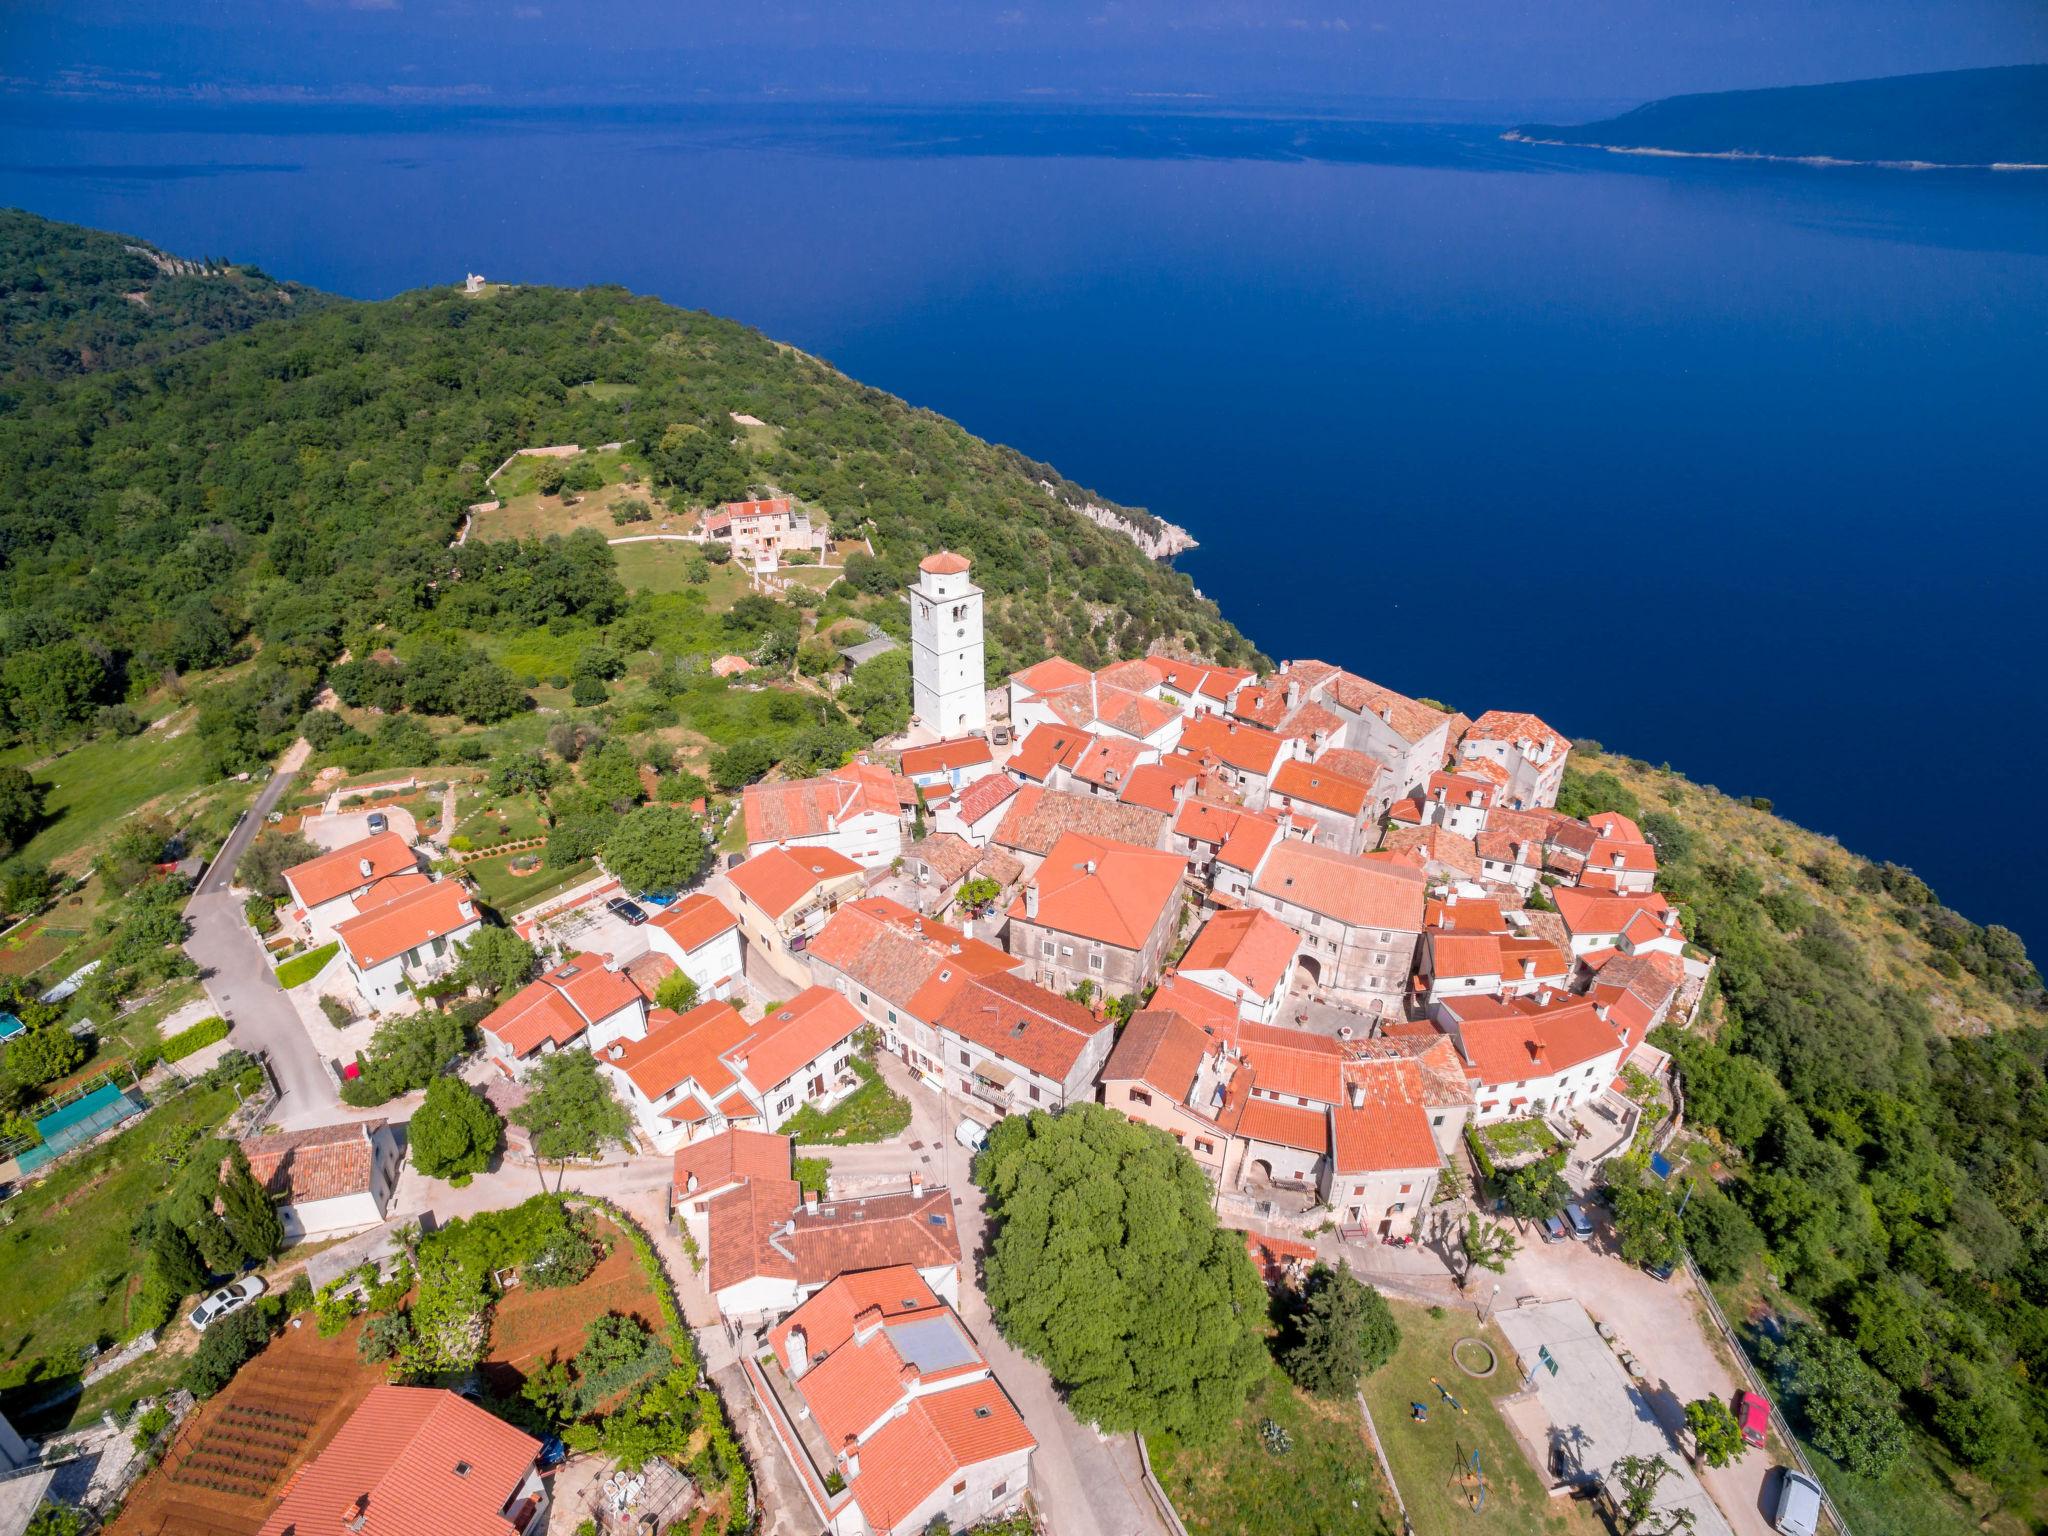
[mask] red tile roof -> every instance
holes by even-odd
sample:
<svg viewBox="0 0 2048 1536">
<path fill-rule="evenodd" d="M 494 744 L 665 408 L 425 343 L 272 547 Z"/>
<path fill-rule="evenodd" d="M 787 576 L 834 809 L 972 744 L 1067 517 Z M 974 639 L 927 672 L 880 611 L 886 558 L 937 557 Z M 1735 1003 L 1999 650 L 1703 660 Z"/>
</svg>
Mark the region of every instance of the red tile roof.
<svg viewBox="0 0 2048 1536">
<path fill-rule="evenodd" d="M 1284 743 L 1280 736 L 1256 727 L 1228 722 L 1211 715 L 1200 715 L 1186 724 L 1180 740 L 1180 751 L 1196 754 L 1205 754 L 1232 767 L 1265 776 L 1271 774 Z"/>
<path fill-rule="evenodd" d="M 1002 805 L 1018 792 L 1016 783 L 1005 775 L 995 774 L 985 776 L 962 788 L 953 798 L 952 811 L 964 825 L 971 827 Z"/>
<path fill-rule="evenodd" d="M 896 817 L 905 801 L 895 776 L 879 765 L 856 762 L 817 778 L 780 783 L 747 785 L 743 792 L 743 812 L 748 844 L 785 842 L 829 835 L 847 821 L 867 812 Z"/>
<path fill-rule="evenodd" d="M 907 1009 L 924 1023 L 934 1020 L 950 998 L 974 976 L 1007 972 L 1021 962 L 984 941 L 967 939 L 959 929 L 919 915 L 888 898 L 872 897 L 844 904 L 812 941 L 807 952 L 892 1005 Z"/>
<path fill-rule="evenodd" d="M 1431 1132 L 1422 1075 L 1418 1062 L 1411 1059 L 1385 1059 L 1354 1063 L 1346 1068 L 1346 1081 L 1364 1100 L 1357 1108 L 1348 1102 L 1332 1111 L 1335 1172 L 1339 1174 L 1435 1169 L 1441 1160 Z"/>
<path fill-rule="evenodd" d="M 623 1072 L 646 1099 L 653 1101 L 691 1080 L 701 1092 L 715 1096 L 725 1094 L 736 1079 L 732 1068 L 721 1059 L 726 1052 L 747 1042 L 753 1028 L 728 1001 L 707 1001 L 680 1015 L 658 1008 L 650 1012 L 644 1038 L 615 1041 L 601 1053 L 600 1061 Z"/>
<path fill-rule="evenodd" d="M 1671 910 L 1662 893 L 1618 894 L 1579 887 L 1558 886 L 1551 888 L 1550 895 L 1559 915 L 1573 936 L 1625 933 L 1639 914 L 1648 914 L 1661 932 L 1664 914 Z"/>
<path fill-rule="evenodd" d="M 1064 933 L 1128 950 L 1141 949 L 1167 911 L 1178 901 L 1185 862 L 1179 855 L 1069 831 L 1054 843 L 1033 879 L 1038 893 L 1037 913 L 1029 921 Z M 1027 901 L 1022 895 L 1011 906 L 1012 919 L 1024 917 Z"/>
<path fill-rule="evenodd" d="M 1467 730 L 1464 739 L 1466 743 L 1491 741 L 1513 744 L 1519 749 L 1523 742 L 1528 742 L 1540 752 L 1545 749 L 1554 752 L 1568 749 L 1569 741 L 1531 713 L 1491 710 L 1482 714 Z"/>
<path fill-rule="evenodd" d="M 1056 656 L 1013 673 L 1011 681 L 1033 695 L 1044 695 L 1063 689 L 1088 683 L 1091 675 L 1086 669 L 1063 657 Z"/>
<path fill-rule="evenodd" d="M 1119 1035 L 1101 1074 L 1102 1082 L 1139 1081 L 1181 1104 L 1186 1104 L 1201 1065 L 1215 1043 L 1197 1024 L 1170 1008 L 1158 1007 L 1135 1013 Z"/>
<path fill-rule="evenodd" d="M 371 1190 L 375 1158 L 374 1135 L 388 1123 L 381 1119 L 247 1137 L 241 1143 L 254 1180 L 269 1193 L 295 1203 L 341 1197 Z"/>
<path fill-rule="evenodd" d="M 1447 727 L 1451 718 L 1440 710 L 1348 672 L 1339 672 L 1330 680 L 1324 696 L 1340 708 L 1354 715 L 1374 715 L 1390 726 L 1402 740 L 1412 745 L 1423 740 L 1440 727 Z"/>
<path fill-rule="evenodd" d="M 1519 1010 L 1507 1017 L 1472 1019 L 1461 1024 L 1459 1034 L 1465 1056 L 1482 1082 L 1493 1086 L 1555 1075 L 1620 1049 L 1621 1035 L 1612 1025 L 1600 1019 L 1592 1002 L 1558 1003 L 1529 1013 Z"/>
<path fill-rule="evenodd" d="M 258 1536 L 325 1536 L 346 1531 L 355 1536 L 513 1536 L 507 1507 L 538 1458 L 540 1442 L 451 1391 L 377 1384 L 349 1417 L 330 1443 L 298 1472 L 283 1499 L 262 1525 Z"/>
<path fill-rule="evenodd" d="M 1236 1133 L 1247 1138 L 1322 1155 L 1330 1149 L 1328 1117 L 1325 1110 L 1284 1105 L 1267 1100 L 1250 1099 L 1243 1104 L 1236 1126 Z"/>
<path fill-rule="evenodd" d="M 1039 784 L 1047 782 L 1056 770 L 1072 770 L 1095 740 L 1086 730 L 1059 723 L 1048 723 L 1037 726 L 1027 734 L 1006 766 L 1008 771 Z"/>
<path fill-rule="evenodd" d="M 863 874 L 860 865 L 835 850 L 816 846 L 799 848 L 771 848 L 754 855 L 730 870 L 727 877 L 742 895 L 772 918 L 780 919 L 824 884 Z"/>
<path fill-rule="evenodd" d="M 920 562 L 920 570 L 932 574 L 941 575 L 966 573 L 971 567 L 971 562 L 967 557 L 949 550 L 941 550 L 925 557 Z"/>
<path fill-rule="evenodd" d="M 992 751 L 986 739 L 978 735 L 954 739 L 903 751 L 900 760 L 903 773 L 914 778 L 921 775 L 945 773 L 955 770 L 992 763 Z"/>
<path fill-rule="evenodd" d="M 1115 792 L 1128 781 L 1138 762 L 1140 754 L 1154 750 L 1121 735 L 1095 738 L 1072 764 L 1072 772 L 1078 780 Z"/>
<path fill-rule="evenodd" d="M 738 920 L 725 906 L 707 893 L 699 891 L 685 896 L 654 916 L 651 922 L 665 933 L 687 954 L 709 943 L 723 934 L 738 929 Z"/>
<path fill-rule="evenodd" d="M 547 1042 L 559 1047 L 569 1044 L 588 1028 L 624 1010 L 645 1006 L 640 990 L 624 972 L 607 969 L 607 956 L 585 951 L 544 974 L 486 1016 L 480 1026 L 483 1032 L 500 1041 L 516 1057 L 528 1056 Z"/>
<path fill-rule="evenodd" d="M 1379 862 L 1288 839 L 1271 849 L 1252 886 L 1256 891 L 1337 920 L 1349 926 L 1415 932 L 1420 931 L 1425 887 L 1420 872 L 1400 865 Z"/>
<path fill-rule="evenodd" d="M 1172 1010 L 1206 1031 L 1221 1037 L 1235 1028 L 1238 1022 L 1237 1003 L 1173 971 L 1169 971 L 1159 982 L 1150 1004 L 1154 1010 Z"/>
<path fill-rule="evenodd" d="M 1273 794 L 1320 807 L 1351 818 L 1361 818 L 1371 799 L 1371 785 L 1350 779 L 1320 763 L 1310 764 L 1297 759 L 1283 763 L 1273 776 L 1270 787 Z"/>
<path fill-rule="evenodd" d="M 813 985 L 760 1022 L 751 1038 L 727 1050 L 725 1059 L 765 1097 L 767 1093 L 852 1036 L 865 1024 L 859 1012 L 838 991 Z"/>
<path fill-rule="evenodd" d="M 1105 1020 L 1098 1020 L 1087 1008 L 1019 976 L 1008 974 L 984 975 L 957 990 L 936 1022 L 999 1057 L 1058 1083 L 1064 1083 L 1088 1046 L 1114 1028 Z"/>
<path fill-rule="evenodd" d="M 801 1284 L 822 1284 L 848 1272 L 901 1265 L 929 1268 L 958 1264 L 963 1256 L 950 1191 L 942 1188 L 823 1203 L 816 1213 L 798 1208 L 780 1242 L 794 1257 L 794 1274 Z"/>
<path fill-rule="evenodd" d="M 1067 835 L 1081 835 L 1143 849 L 1157 849 L 1163 839 L 1166 817 L 1147 808 L 1084 792 L 1041 790 L 1028 786 L 1018 794 L 992 835 L 992 841 L 1023 853 L 1048 855 L 1058 840 Z"/>
<path fill-rule="evenodd" d="M 1233 693 L 1255 675 L 1247 669 L 1210 665 L 1180 660 L 1153 653 L 1147 659 L 1162 676 L 1167 686 L 1184 695 L 1207 698 L 1220 702 L 1227 701 Z"/>
<path fill-rule="evenodd" d="M 1251 909 L 1220 913 L 1209 918 L 1179 962 L 1181 971 L 1224 971 L 1258 997 L 1271 998 L 1284 984 L 1301 940 L 1295 930 L 1262 909 Z"/>
<path fill-rule="evenodd" d="M 747 1129 L 731 1129 L 680 1147 L 674 1154 L 673 1181 L 678 1196 L 690 1193 L 694 1176 L 696 1191 L 717 1191 L 730 1184 L 756 1178 L 788 1182 L 792 1167 L 792 1142 L 790 1137 Z"/>
<path fill-rule="evenodd" d="M 331 851 L 287 869 L 284 874 L 305 905 L 317 906 L 393 874 L 417 869 L 419 863 L 413 849 L 398 832 L 388 830 Z M 367 875 L 360 866 L 366 858 L 372 865 Z"/>
<path fill-rule="evenodd" d="M 431 882 L 337 925 L 335 933 L 359 968 L 370 968 L 439 938 L 480 924 L 473 897 L 464 884 L 451 880 Z"/>
</svg>

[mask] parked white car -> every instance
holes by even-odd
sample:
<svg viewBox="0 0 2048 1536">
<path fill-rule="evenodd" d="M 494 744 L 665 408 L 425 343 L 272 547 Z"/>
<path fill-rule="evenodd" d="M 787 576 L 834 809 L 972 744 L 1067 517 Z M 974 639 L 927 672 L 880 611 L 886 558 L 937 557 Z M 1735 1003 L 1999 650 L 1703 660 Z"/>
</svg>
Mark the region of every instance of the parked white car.
<svg viewBox="0 0 2048 1536">
<path fill-rule="evenodd" d="M 202 1332 L 213 1323 L 232 1312 L 239 1310 L 265 1293 L 267 1286 L 260 1276 L 251 1274 L 222 1287 L 204 1300 L 191 1314 L 189 1320 L 193 1327 Z"/>
</svg>

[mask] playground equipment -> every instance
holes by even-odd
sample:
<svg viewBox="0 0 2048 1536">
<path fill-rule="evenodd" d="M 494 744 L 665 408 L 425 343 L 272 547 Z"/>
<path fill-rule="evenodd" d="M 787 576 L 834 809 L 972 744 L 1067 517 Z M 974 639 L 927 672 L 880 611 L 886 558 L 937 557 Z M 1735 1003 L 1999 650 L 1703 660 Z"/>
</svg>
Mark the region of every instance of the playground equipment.
<svg viewBox="0 0 2048 1536">
<path fill-rule="evenodd" d="M 1463 1406 L 1448 1390 L 1437 1377 L 1432 1376 L 1430 1380 L 1444 1402 L 1462 1415 L 1467 1414 L 1467 1410 Z"/>
<path fill-rule="evenodd" d="M 1479 1448 L 1475 1446 L 1468 1454 L 1460 1443 L 1456 1448 L 1454 1468 L 1449 1484 L 1474 1513 L 1485 1511 L 1488 1489 Z"/>
</svg>

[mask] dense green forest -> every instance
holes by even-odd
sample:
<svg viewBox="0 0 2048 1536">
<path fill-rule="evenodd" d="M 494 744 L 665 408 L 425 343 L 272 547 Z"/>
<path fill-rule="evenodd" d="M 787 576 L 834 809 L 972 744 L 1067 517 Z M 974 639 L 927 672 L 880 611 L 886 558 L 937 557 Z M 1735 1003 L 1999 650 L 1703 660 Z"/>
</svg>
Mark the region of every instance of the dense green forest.
<svg viewBox="0 0 2048 1536">
<path fill-rule="evenodd" d="M 48 221 L 18 210 L 0 210 L 0 385 L 33 377 L 54 378 L 152 363 L 270 319 L 301 313 L 335 302 L 330 296 L 298 284 L 280 283 L 253 267 L 234 265 L 219 257 L 177 258 L 135 238 Z"/>
<path fill-rule="evenodd" d="M 480 297 L 434 289 L 375 304 L 342 303 L 231 335 L 157 363 L 66 380 L 16 380 L 0 402 L 0 706 L 15 737 L 57 744 L 168 678 L 261 656 L 238 680 L 220 766 L 246 767 L 271 750 L 340 654 L 433 628 L 513 629 L 608 619 L 621 594 L 600 572 L 605 546 L 555 539 L 449 549 L 466 506 L 485 497 L 487 472 L 520 445 L 624 441 L 637 449 L 677 508 L 773 486 L 822 508 L 839 534 L 870 537 L 879 561 L 862 560 L 857 586 L 892 594 L 931 548 L 966 549 L 991 600 L 991 672 L 1059 650 L 1089 662 L 1163 645 L 1241 662 L 1256 653 L 1187 580 L 1071 510 L 1090 494 L 1034 463 L 734 323 L 612 290 L 495 289 Z M 771 422 L 766 441 L 739 443 L 734 412 Z"/>
<path fill-rule="evenodd" d="M 1524 124 L 1515 132 L 1530 139 L 1584 145 L 1650 148 L 1698 154 L 1744 153 L 1796 158 L 1823 157 L 1852 161 L 1923 162 L 1953 165 L 2048 164 L 2048 65 L 2021 65 L 1770 89 L 1691 94 L 1654 101 L 1616 117 L 1579 125 Z"/>
<path fill-rule="evenodd" d="M 1719 1176 L 1701 1183 L 1684 1214 L 1685 1233 L 1705 1272 L 1745 1303 L 1773 1307 L 1767 1273 L 1789 1298 L 1786 1315 L 1810 1320 L 1783 1343 L 1757 1338 L 1818 1446 L 1842 1466 L 1852 1525 L 1884 1524 L 1923 1492 L 1930 1462 L 1912 1452 L 1908 1423 L 1932 1438 L 1941 1458 L 2023 1513 L 2042 1483 L 2048 1419 L 2048 994 L 2018 935 L 1998 925 L 1979 926 L 1948 908 L 1909 870 L 1864 859 L 1672 772 L 1578 750 L 1560 804 L 1580 812 L 1612 808 L 1637 817 L 1660 847 L 1660 885 L 1685 912 L 1687 932 L 1719 962 L 1704 1029 L 1660 1031 L 1657 1040 L 1676 1055 L 1690 1125 L 1713 1135 Z"/>
</svg>

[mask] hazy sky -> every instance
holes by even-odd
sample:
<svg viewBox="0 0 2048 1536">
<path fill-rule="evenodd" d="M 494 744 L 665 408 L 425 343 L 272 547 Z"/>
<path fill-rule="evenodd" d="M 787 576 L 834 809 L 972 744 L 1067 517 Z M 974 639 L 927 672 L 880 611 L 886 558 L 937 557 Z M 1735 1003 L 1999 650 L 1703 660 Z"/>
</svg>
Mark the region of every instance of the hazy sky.
<svg viewBox="0 0 2048 1536">
<path fill-rule="evenodd" d="M 1242 101 L 1395 97 L 1503 100 L 1632 100 L 1681 91 L 1792 83 L 2048 59 L 2048 4 L 2041 0 L 1278 0 L 1000 0 L 987 4 L 918 0 L 202 0 L 0 1 L 0 89 L 16 95 L 51 88 L 204 98 L 289 96 L 604 102 L 768 95 L 907 101 L 970 98 L 1112 99 L 1185 93 Z"/>
</svg>

